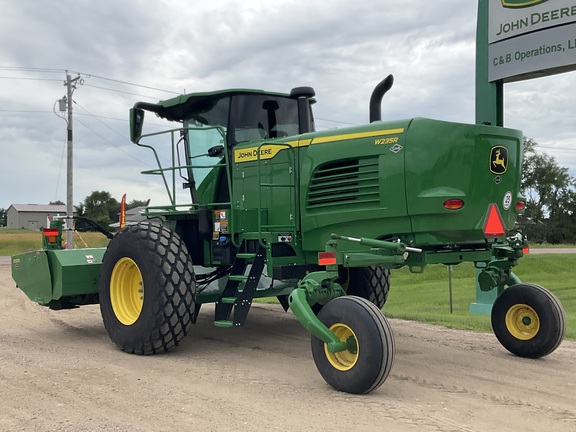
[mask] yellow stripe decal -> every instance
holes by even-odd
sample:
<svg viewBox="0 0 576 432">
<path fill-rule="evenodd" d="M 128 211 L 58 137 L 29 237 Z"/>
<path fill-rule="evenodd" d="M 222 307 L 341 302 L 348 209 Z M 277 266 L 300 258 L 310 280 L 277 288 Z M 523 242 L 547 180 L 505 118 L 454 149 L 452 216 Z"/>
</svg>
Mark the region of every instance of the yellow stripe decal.
<svg viewBox="0 0 576 432">
<path fill-rule="evenodd" d="M 404 132 L 404 128 L 394 129 L 382 130 L 366 132 L 347 134 L 333 136 L 314 138 L 312 144 L 319 144 L 323 143 L 341 141 L 362 138 L 381 136 L 385 135 L 400 134 Z"/>
<path fill-rule="evenodd" d="M 350 140 L 355 139 L 401 134 L 404 132 L 404 128 L 390 129 L 337 135 L 322 137 L 317 137 L 313 139 L 304 139 L 297 141 L 292 141 L 275 144 L 276 143 L 265 144 L 260 147 L 260 160 L 271 159 L 282 150 L 286 149 L 286 145 L 293 147 L 305 147 L 311 145 Z M 238 149 L 234 151 L 234 162 L 237 163 L 255 161 L 258 159 L 258 146 L 248 148 Z"/>
</svg>

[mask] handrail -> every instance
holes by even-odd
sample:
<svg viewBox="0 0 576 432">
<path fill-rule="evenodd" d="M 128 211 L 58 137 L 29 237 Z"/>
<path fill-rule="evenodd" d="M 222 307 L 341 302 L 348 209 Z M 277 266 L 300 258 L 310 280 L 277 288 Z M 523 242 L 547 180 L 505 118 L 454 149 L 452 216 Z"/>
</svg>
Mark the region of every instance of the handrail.
<svg viewBox="0 0 576 432">
<path fill-rule="evenodd" d="M 179 158 L 177 147 L 182 138 L 176 139 L 175 134 L 177 133 L 182 136 L 184 131 L 202 130 L 203 131 L 214 129 L 218 131 L 224 139 L 225 133 L 220 126 L 210 126 L 208 127 L 184 127 L 157 132 L 148 133 L 141 136 L 136 143 L 139 147 L 147 148 L 151 150 L 154 156 L 158 168 L 142 171 L 141 173 L 147 175 L 160 175 L 161 177 L 170 202 L 170 207 L 175 208 L 180 205 L 177 204 L 176 181 L 176 171 L 184 169 L 203 168 L 213 168 L 219 166 L 219 163 L 211 165 L 196 165 L 188 164 L 182 165 L 176 163 Z M 143 139 L 159 136 L 167 134 L 171 135 L 171 167 L 164 167 L 161 161 L 157 150 L 153 145 L 141 143 Z M 170 186 L 166 173 L 171 172 L 171 184 Z M 230 189 L 230 180 L 228 175 L 228 184 Z M 190 206 L 191 202 L 182 205 Z M 228 165 L 227 159 L 225 164 Z"/>
</svg>

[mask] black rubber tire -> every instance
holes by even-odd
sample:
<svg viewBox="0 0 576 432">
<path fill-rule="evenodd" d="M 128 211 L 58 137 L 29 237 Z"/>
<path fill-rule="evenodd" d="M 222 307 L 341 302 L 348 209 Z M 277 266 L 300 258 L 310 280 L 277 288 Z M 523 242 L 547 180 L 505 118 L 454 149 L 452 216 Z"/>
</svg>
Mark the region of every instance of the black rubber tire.
<svg viewBox="0 0 576 432">
<path fill-rule="evenodd" d="M 370 267 L 353 268 L 349 268 L 348 283 L 345 290 L 348 295 L 352 295 L 364 298 L 376 305 L 380 310 L 384 306 L 387 300 L 390 288 L 390 270 L 377 266 L 368 266 Z"/>
<path fill-rule="evenodd" d="M 495 335 L 504 348 L 517 356 L 529 358 L 540 358 L 552 353 L 560 344 L 564 338 L 566 326 L 566 319 L 564 309 L 556 296 L 541 286 L 533 284 L 516 284 L 504 290 L 496 299 L 493 306 L 491 316 L 492 327 Z"/>
<path fill-rule="evenodd" d="M 358 348 L 357 353 L 353 355 L 354 361 L 343 369 L 335 366 L 334 358 L 330 359 L 329 354 L 325 348 L 326 344 L 316 337 L 312 335 L 311 344 L 312 354 L 317 368 L 325 381 L 335 389 L 339 391 L 356 394 L 365 394 L 373 391 L 380 387 L 387 378 L 392 368 L 395 356 L 395 343 L 393 333 L 389 323 L 380 310 L 371 302 L 363 298 L 352 296 L 344 296 L 332 300 L 318 313 L 318 319 L 329 328 L 346 327 L 352 331 L 356 339 Z"/>
<path fill-rule="evenodd" d="M 144 355 L 167 352 L 176 347 L 188 333 L 193 322 L 196 285 L 193 266 L 186 246 L 176 233 L 163 226 L 146 222 L 138 224 L 126 226 L 111 240 L 104 255 L 99 284 L 100 307 L 104 325 L 111 339 L 120 349 L 129 353 Z M 143 297 L 141 309 L 134 322 L 127 325 L 120 321 L 113 307 L 110 288 L 111 277 L 117 263 L 131 259 L 141 274 Z"/>
<path fill-rule="evenodd" d="M 352 268 L 339 268 L 340 277 L 338 281 L 348 295 L 354 295 L 368 300 L 374 304 L 380 309 L 384 306 L 387 300 L 390 289 L 390 270 L 375 265 L 375 266 Z M 319 313 L 323 306 L 317 303 L 311 307 L 316 315 Z"/>
</svg>

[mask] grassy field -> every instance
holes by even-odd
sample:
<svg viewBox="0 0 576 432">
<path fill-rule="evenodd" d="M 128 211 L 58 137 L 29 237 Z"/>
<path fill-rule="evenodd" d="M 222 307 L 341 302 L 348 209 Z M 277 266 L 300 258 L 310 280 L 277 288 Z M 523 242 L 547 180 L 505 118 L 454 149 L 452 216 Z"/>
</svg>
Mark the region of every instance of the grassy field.
<svg viewBox="0 0 576 432">
<path fill-rule="evenodd" d="M 411 274 L 407 269 L 393 270 L 392 275 L 392 288 L 384 312 L 388 317 L 406 319 L 443 325 L 448 327 L 491 332 L 490 316 L 480 315 L 472 315 L 468 312 L 470 304 L 475 301 L 475 271 L 471 262 L 452 267 L 453 313 L 450 313 L 448 273 L 447 267 L 439 265 L 427 267 L 423 274 Z M 576 269 L 576 255 L 544 254 L 546 255 L 529 255 L 521 259 L 514 271 L 522 281 L 534 283 L 544 286 L 556 294 L 564 306 L 567 317 L 567 337 L 572 340 L 576 340 L 576 282 L 574 278 L 574 269 Z M 41 233 L 33 230 L 0 228 L 0 256 L 6 256 L 37 249 L 41 246 Z M 103 247 L 109 242 L 101 233 L 82 233 L 75 235 L 75 247 Z M 568 248 L 574 245 L 563 245 Z"/>
<path fill-rule="evenodd" d="M 448 327 L 491 332 L 490 316 L 484 315 L 472 315 L 468 313 L 470 304 L 475 301 L 475 271 L 471 262 L 452 267 L 452 276 L 453 313 L 450 313 L 448 267 L 440 265 L 428 266 L 422 274 L 411 274 L 407 269 L 393 270 L 391 288 L 388 301 L 384 308 L 385 315 L 392 318 L 400 318 L 443 325 Z M 536 283 L 549 289 L 559 298 L 563 305 L 567 316 L 567 339 L 576 340 L 576 284 L 573 271 L 576 267 L 576 254 L 545 254 L 524 256 L 514 271 L 523 282 Z"/>
<path fill-rule="evenodd" d="M 36 230 L 5 228 L 0 228 L 0 256 L 9 256 L 24 252 L 31 251 L 40 248 L 42 244 L 42 237 L 40 231 Z M 75 233 L 74 238 L 75 247 L 81 248 L 90 247 L 101 247 L 107 245 L 108 239 L 100 233 L 94 232 L 86 233 Z"/>
</svg>

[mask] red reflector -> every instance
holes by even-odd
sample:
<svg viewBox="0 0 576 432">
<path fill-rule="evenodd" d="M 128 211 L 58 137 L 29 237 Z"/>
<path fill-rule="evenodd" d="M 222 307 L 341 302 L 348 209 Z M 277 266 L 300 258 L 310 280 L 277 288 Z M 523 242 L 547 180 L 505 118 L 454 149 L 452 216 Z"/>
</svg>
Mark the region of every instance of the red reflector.
<svg viewBox="0 0 576 432">
<path fill-rule="evenodd" d="M 57 228 L 44 228 L 43 230 L 43 234 L 46 238 L 46 241 L 50 244 L 55 243 L 57 242 L 58 230 Z"/>
<path fill-rule="evenodd" d="M 443 205 L 446 209 L 451 210 L 457 210 L 462 208 L 464 204 L 464 201 L 460 199 L 450 199 L 446 201 L 445 201 Z"/>
<path fill-rule="evenodd" d="M 526 205 L 524 201 L 518 201 L 515 206 L 515 207 L 517 211 L 521 211 L 525 210 Z"/>
<path fill-rule="evenodd" d="M 504 222 L 503 221 L 497 206 L 494 204 L 490 204 L 487 217 L 484 226 L 484 232 L 487 237 L 500 237 L 504 236 L 505 232 Z"/>
<path fill-rule="evenodd" d="M 525 255 L 529 254 L 530 251 L 528 246 L 524 248 L 523 247 L 523 252 Z"/>
<path fill-rule="evenodd" d="M 43 235 L 47 237 L 56 236 L 58 235 L 58 229 L 56 228 L 44 228 L 43 231 Z"/>
<path fill-rule="evenodd" d="M 319 252 L 318 255 L 318 264 L 322 266 L 331 265 L 335 265 L 336 263 L 336 253 L 334 252 Z"/>
</svg>

